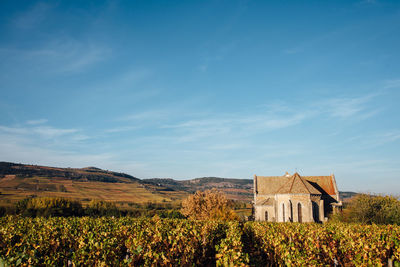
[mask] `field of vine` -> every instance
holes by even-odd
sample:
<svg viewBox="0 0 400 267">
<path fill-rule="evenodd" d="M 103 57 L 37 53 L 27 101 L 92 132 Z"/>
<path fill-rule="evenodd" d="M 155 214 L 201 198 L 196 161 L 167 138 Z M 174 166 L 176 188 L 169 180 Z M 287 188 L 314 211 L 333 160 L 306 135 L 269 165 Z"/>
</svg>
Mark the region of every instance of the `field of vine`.
<svg viewBox="0 0 400 267">
<path fill-rule="evenodd" d="M 87 265 L 94 266 L 104 265 L 119 266 L 157 265 L 180 266 L 194 265 L 203 266 L 225 266 L 278 265 L 301 266 L 307 265 L 370 266 L 386 265 L 390 262 L 399 267 L 400 259 L 400 226 L 389 226 L 343 224 L 306 224 L 288 223 L 284 224 L 253 222 L 242 223 L 235 221 L 228 222 L 210 221 L 195 221 L 175 219 L 95 218 L 27 218 L 8 216 L 0 219 L 0 265 L 23 266 L 75 265 L 83 266 Z"/>
</svg>

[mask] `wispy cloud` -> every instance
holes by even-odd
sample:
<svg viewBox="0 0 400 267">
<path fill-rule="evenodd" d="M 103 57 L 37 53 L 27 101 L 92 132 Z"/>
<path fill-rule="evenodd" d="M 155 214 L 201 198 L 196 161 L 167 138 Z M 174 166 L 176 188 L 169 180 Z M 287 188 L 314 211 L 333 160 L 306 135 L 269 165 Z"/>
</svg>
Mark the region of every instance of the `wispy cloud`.
<svg viewBox="0 0 400 267">
<path fill-rule="evenodd" d="M 359 4 L 364 5 L 378 4 L 377 3 L 379 2 L 376 0 L 363 0 L 359 2 Z"/>
<path fill-rule="evenodd" d="M 34 6 L 20 14 L 13 20 L 13 24 L 18 28 L 23 29 L 30 29 L 35 27 L 39 24 L 45 19 L 46 15 L 51 8 L 51 6 L 45 3 L 41 2 L 39 2 L 34 5 Z"/>
<path fill-rule="evenodd" d="M 393 132 L 388 132 L 382 135 L 383 140 L 385 140 L 387 142 L 392 142 L 396 141 L 400 139 L 400 131 L 391 131 Z"/>
<path fill-rule="evenodd" d="M 45 126 L 41 127 L 35 127 L 32 129 L 34 133 L 36 133 L 45 138 L 52 138 L 64 135 L 75 133 L 79 132 L 78 131 L 77 129 L 60 129 L 48 126 Z"/>
<path fill-rule="evenodd" d="M 237 138 L 250 135 L 254 135 L 258 133 L 271 131 L 284 128 L 290 127 L 300 123 L 307 119 L 310 114 L 308 112 L 291 110 L 290 112 L 286 111 L 284 114 L 280 112 L 272 110 L 259 110 L 255 113 L 241 114 L 240 113 L 232 114 L 210 114 L 206 117 L 195 119 L 184 120 L 179 122 L 161 125 L 161 129 L 169 129 L 173 131 L 173 135 L 176 142 L 193 142 L 201 139 L 216 138 L 223 138 L 229 136 Z"/>
<path fill-rule="evenodd" d="M 330 116 L 343 119 L 347 119 L 357 117 L 357 119 L 365 119 L 370 117 L 374 115 L 379 112 L 379 109 L 373 108 L 369 105 L 371 102 L 378 94 L 367 94 L 367 95 L 355 97 L 342 97 L 332 98 L 325 100 L 320 101 L 318 105 L 322 112 L 327 112 Z"/>
<path fill-rule="evenodd" d="M 121 117 L 117 120 L 124 121 L 152 121 L 156 120 L 159 121 L 169 117 L 172 113 L 168 110 L 150 110 L 152 111 L 147 111 L 134 113 L 124 116 Z"/>
<path fill-rule="evenodd" d="M 45 119 L 38 119 L 36 120 L 28 120 L 26 123 L 29 125 L 34 125 L 43 124 L 47 122 L 49 120 Z"/>
<path fill-rule="evenodd" d="M 228 139 L 233 141 L 226 146 L 232 148 L 231 144 L 258 134 L 265 134 L 299 125 L 308 121 L 324 118 L 346 120 L 360 120 L 367 119 L 381 111 L 376 108 L 371 108 L 370 104 L 378 94 L 368 94 L 363 96 L 349 97 L 338 97 L 314 101 L 319 104 L 309 103 L 304 103 L 300 108 L 293 106 L 286 102 L 272 103 L 257 107 L 252 111 L 229 113 L 215 113 L 211 111 L 197 114 L 190 114 L 186 111 L 178 109 L 151 110 L 132 114 L 119 118 L 118 121 L 124 124 L 114 129 L 107 130 L 107 132 L 117 132 L 131 130 L 129 129 L 140 127 L 144 129 L 150 129 L 159 137 L 166 138 L 173 143 L 192 143 L 201 141 L 209 144 L 217 142 L 222 142 L 225 146 Z"/>
<path fill-rule="evenodd" d="M 66 129 L 56 128 L 49 126 L 25 126 L 21 127 L 21 126 L 14 127 L 4 126 L 0 125 L 0 133 L 13 134 L 13 135 L 30 136 L 35 135 L 41 138 L 49 139 L 58 137 L 71 134 L 77 133 L 80 132 L 76 129 Z"/>
<path fill-rule="evenodd" d="M 384 86 L 385 89 L 396 88 L 400 88 L 400 79 L 397 79 L 393 80 L 389 80 L 385 81 Z"/>
<path fill-rule="evenodd" d="M 68 37 L 59 37 L 53 40 L 50 40 L 41 45 L 29 49 L 25 49 L 13 47 L 0 47 L 0 55 L 5 57 L 9 65 L 22 70 L 28 64 L 36 67 L 35 68 L 26 69 L 32 71 L 37 71 L 51 73 L 66 73 L 83 71 L 94 65 L 94 64 L 107 59 L 111 53 L 111 49 L 103 44 L 79 41 Z"/>
<path fill-rule="evenodd" d="M 365 133 L 351 137 L 346 140 L 346 145 L 355 143 L 359 144 L 358 149 L 363 150 L 367 150 L 372 149 L 388 144 L 396 142 L 400 140 L 400 130 L 396 129 L 393 129 L 385 132 L 379 131 L 381 132 L 371 133 Z"/>
<path fill-rule="evenodd" d="M 40 62 L 43 58 L 42 64 L 50 65 L 54 68 L 53 71 L 60 72 L 72 72 L 81 71 L 98 62 L 107 59 L 111 52 L 110 48 L 100 44 L 96 44 L 88 42 L 84 42 L 69 38 L 61 38 L 64 39 L 51 42 L 45 46 L 36 50 L 26 51 L 28 57 L 33 58 L 31 59 Z"/>
<path fill-rule="evenodd" d="M 105 167 L 112 159 L 114 155 L 107 153 L 95 153 L 91 154 L 87 152 L 85 153 L 76 153 L 69 151 L 49 148 L 28 142 L 27 140 L 21 137 L 5 136 L 0 133 L 1 140 L 0 143 L 0 160 L 4 160 L 32 164 L 36 164 L 66 167 L 74 167 L 97 166 Z"/>
<path fill-rule="evenodd" d="M 204 54 L 201 59 L 201 63 L 198 67 L 199 71 L 206 72 L 208 69 L 210 64 L 214 63 L 215 62 L 221 61 L 230 54 L 234 50 L 236 46 L 236 42 L 230 42 L 217 46 L 215 49 L 207 48 L 205 53 Z"/>
<path fill-rule="evenodd" d="M 138 129 L 140 129 L 140 127 L 138 126 L 121 126 L 123 127 L 118 127 L 110 128 L 103 131 L 106 133 L 117 133 L 131 131 Z"/>
<path fill-rule="evenodd" d="M 133 103 L 133 101 L 140 101 L 157 96 L 161 90 L 156 88 L 147 88 L 146 83 L 154 76 L 154 71 L 150 69 L 146 68 L 128 68 L 127 70 L 121 71 L 114 75 L 110 75 L 105 81 L 97 82 L 87 85 L 83 87 L 84 90 L 88 90 L 92 93 L 95 92 L 99 94 L 104 94 L 104 92 L 111 92 L 114 94 L 120 94 L 124 95 L 129 94 L 129 97 Z"/>
<path fill-rule="evenodd" d="M 0 132 L 11 134 L 28 134 L 29 132 L 28 128 L 17 127 L 13 127 L 3 126 L 0 125 Z"/>
<path fill-rule="evenodd" d="M 299 45 L 299 47 L 297 47 L 286 49 L 283 50 L 283 53 L 288 54 L 296 54 L 302 51 L 302 49 Z"/>
</svg>

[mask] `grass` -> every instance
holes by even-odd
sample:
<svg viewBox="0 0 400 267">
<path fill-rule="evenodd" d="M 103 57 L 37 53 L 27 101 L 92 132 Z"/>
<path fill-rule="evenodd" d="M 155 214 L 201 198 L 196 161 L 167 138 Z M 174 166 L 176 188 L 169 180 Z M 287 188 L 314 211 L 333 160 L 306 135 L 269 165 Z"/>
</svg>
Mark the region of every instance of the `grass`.
<svg viewBox="0 0 400 267">
<path fill-rule="evenodd" d="M 173 203 L 180 202 L 183 198 L 187 197 L 188 193 L 181 191 L 163 191 L 151 185 L 144 185 L 137 182 L 125 183 L 116 183 L 92 182 L 75 181 L 57 178 L 50 178 L 38 177 L 26 178 L 10 177 L 0 180 L 0 204 L 5 205 L 14 203 L 24 198 L 34 195 L 38 197 L 62 197 L 75 199 L 84 202 L 90 199 L 97 199 L 121 203 L 146 203 L 150 202 L 159 203 Z"/>
</svg>

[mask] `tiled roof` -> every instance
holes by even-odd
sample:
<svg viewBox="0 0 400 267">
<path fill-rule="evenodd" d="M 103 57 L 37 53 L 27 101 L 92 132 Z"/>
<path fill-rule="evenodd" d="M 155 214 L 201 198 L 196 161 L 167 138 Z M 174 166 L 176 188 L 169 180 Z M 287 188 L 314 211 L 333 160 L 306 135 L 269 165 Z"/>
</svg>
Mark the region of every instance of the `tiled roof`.
<svg viewBox="0 0 400 267">
<path fill-rule="evenodd" d="M 255 184 L 256 189 L 258 192 L 258 194 L 267 195 L 275 194 L 279 188 L 285 184 L 289 179 L 288 177 L 282 176 L 269 176 L 271 177 L 263 176 L 256 176 L 255 179 L 256 179 Z"/>
<path fill-rule="evenodd" d="M 312 194 L 324 194 L 333 195 L 337 194 L 335 187 L 335 181 L 333 176 L 301 176 L 297 174 L 292 176 L 287 175 L 283 176 L 255 176 L 255 189 L 259 195 L 270 195 L 275 194 L 279 191 L 280 192 L 288 192 L 297 193 L 309 192 Z"/>
<path fill-rule="evenodd" d="M 333 175 L 331 176 L 302 176 L 302 178 L 303 178 L 309 182 L 320 191 L 321 191 L 325 194 L 331 195 L 335 195 L 337 193 L 335 187 L 336 182 L 335 181 Z"/>
<path fill-rule="evenodd" d="M 276 193 L 279 194 L 323 194 L 313 186 L 307 181 L 302 178 L 298 173 L 295 173 L 283 186 L 278 189 Z"/>
</svg>

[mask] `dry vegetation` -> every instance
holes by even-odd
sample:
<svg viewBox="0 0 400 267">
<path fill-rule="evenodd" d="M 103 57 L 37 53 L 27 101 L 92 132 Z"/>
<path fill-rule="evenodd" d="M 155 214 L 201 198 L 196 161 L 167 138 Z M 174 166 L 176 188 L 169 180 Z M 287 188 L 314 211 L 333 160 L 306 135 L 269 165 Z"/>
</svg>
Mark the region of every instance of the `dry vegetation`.
<svg viewBox="0 0 400 267">
<path fill-rule="evenodd" d="M 223 193 L 215 189 L 207 190 L 203 192 L 199 191 L 182 201 L 182 206 L 181 213 L 191 219 L 204 220 L 233 220 L 238 218 L 238 217 L 233 210 L 233 205 L 232 201 L 229 201 Z"/>
</svg>

